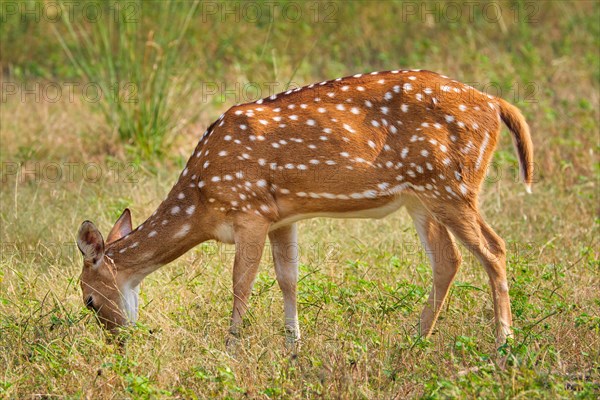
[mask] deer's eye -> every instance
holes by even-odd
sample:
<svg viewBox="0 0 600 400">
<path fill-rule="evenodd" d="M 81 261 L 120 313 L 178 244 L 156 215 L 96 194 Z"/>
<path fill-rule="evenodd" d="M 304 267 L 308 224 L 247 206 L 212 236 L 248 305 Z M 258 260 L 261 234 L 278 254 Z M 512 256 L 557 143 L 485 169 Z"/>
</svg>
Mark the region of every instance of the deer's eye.
<svg viewBox="0 0 600 400">
<path fill-rule="evenodd" d="M 92 296 L 88 296 L 85 301 L 85 304 L 87 308 L 95 311 L 97 309 L 94 307 L 93 300 Z"/>
</svg>

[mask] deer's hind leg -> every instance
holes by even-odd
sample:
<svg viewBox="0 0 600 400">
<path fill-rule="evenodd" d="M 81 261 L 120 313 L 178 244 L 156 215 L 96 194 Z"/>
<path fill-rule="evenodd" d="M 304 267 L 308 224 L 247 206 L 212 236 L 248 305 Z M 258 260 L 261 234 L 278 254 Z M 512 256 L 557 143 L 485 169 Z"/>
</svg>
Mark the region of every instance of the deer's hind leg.
<svg viewBox="0 0 600 400">
<path fill-rule="evenodd" d="M 462 258 L 458 248 L 453 238 L 444 225 L 436 221 L 426 209 L 419 203 L 414 203 L 406 206 L 412 218 L 423 246 L 430 260 L 433 274 L 433 283 L 427 304 L 422 311 L 420 319 L 420 334 L 426 337 L 430 336 L 433 330 L 441 309 L 461 263 Z"/>
<path fill-rule="evenodd" d="M 475 205 L 457 202 L 453 204 L 447 203 L 434 214 L 478 259 L 484 267 L 489 279 L 493 298 L 496 328 L 496 342 L 497 346 L 503 345 L 508 337 L 512 337 L 512 319 L 506 271 L 506 250 L 504 242 L 483 219 Z"/>
</svg>

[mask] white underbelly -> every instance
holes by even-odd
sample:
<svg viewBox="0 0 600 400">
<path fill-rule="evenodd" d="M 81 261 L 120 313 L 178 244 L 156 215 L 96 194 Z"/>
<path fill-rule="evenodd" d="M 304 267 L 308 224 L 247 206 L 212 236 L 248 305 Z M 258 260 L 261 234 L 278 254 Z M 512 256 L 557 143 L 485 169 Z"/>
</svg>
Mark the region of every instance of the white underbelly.
<svg viewBox="0 0 600 400">
<path fill-rule="evenodd" d="M 298 221 L 317 217 L 334 218 L 363 218 L 378 219 L 386 216 L 399 209 L 404 203 L 403 199 L 400 195 L 384 205 L 379 207 L 347 212 L 319 212 L 302 214 L 302 213 L 292 215 L 285 217 L 271 225 L 270 230 L 271 231 Z"/>
</svg>

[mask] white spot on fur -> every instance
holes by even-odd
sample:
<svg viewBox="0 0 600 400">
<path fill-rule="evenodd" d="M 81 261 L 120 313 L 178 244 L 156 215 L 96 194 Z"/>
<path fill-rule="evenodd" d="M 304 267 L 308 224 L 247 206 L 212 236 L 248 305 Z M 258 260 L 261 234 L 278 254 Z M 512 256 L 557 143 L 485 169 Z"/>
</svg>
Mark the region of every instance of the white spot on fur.
<svg viewBox="0 0 600 400">
<path fill-rule="evenodd" d="M 184 224 L 174 235 L 173 237 L 176 238 L 180 238 L 186 236 L 187 234 L 190 230 L 191 229 L 191 225 L 189 224 Z"/>
<path fill-rule="evenodd" d="M 479 152 L 478 157 L 476 161 L 476 170 L 477 170 L 481 167 L 481 163 L 490 138 L 488 133 L 486 132 L 480 149 Z"/>
</svg>

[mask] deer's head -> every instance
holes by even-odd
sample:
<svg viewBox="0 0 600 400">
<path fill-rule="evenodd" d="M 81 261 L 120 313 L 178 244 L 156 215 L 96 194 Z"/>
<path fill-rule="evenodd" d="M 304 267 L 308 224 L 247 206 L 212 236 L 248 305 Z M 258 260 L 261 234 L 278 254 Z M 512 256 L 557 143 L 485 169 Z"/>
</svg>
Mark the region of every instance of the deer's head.
<svg viewBox="0 0 600 400">
<path fill-rule="evenodd" d="M 125 236 L 131 232 L 132 228 L 130 211 L 126 208 L 110 232 L 105 243 L 101 233 L 91 221 L 84 221 L 79 230 L 77 238 L 77 244 L 84 258 L 84 263 L 80 281 L 84 304 L 95 312 L 99 320 L 110 332 L 115 333 L 121 327 L 134 323 L 137 318 L 138 308 L 138 287 L 132 287 L 128 274 L 124 271 L 120 271 L 114 260 L 105 253 L 105 247 Z"/>
</svg>

